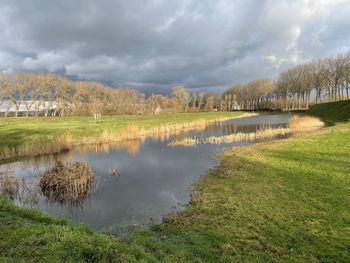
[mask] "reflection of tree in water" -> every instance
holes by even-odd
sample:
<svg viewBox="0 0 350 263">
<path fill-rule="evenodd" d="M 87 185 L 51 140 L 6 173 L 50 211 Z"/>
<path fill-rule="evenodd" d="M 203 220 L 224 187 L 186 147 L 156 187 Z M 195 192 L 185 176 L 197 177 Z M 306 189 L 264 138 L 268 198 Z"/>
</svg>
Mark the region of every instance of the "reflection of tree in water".
<svg viewBox="0 0 350 263">
<path fill-rule="evenodd" d="M 34 170 L 32 172 L 36 174 L 38 171 L 39 167 L 49 167 L 51 166 L 58 161 L 67 162 L 71 161 L 73 158 L 73 152 L 71 151 L 66 151 L 56 154 L 46 155 L 42 155 L 32 158 L 25 158 L 19 163 L 21 168 L 24 169 L 30 169 Z M 18 163 L 15 165 L 18 166 Z"/>
<path fill-rule="evenodd" d="M 139 151 L 140 147 L 144 142 L 145 141 L 140 139 L 136 139 L 134 140 L 125 140 L 121 142 L 113 143 L 101 144 L 89 145 L 85 145 L 80 147 L 76 149 L 76 152 L 83 153 L 88 152 L 103 153 L 108 154 L 110 151 L 115 150 L 120 150 L 125 151 L 132 156 L 135 156 Z"/>
</svg>

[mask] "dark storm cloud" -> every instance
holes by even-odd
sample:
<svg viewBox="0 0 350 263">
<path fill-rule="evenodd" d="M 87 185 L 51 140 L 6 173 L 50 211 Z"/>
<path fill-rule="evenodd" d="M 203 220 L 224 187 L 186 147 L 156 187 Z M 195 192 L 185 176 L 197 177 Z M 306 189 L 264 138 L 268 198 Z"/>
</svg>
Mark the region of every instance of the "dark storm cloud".
<svg viewBox="0 0 350 263">
<path fill-rule="evenodd" d="M 350 48 L 350 24 L 347 18 L 350 8 L 350 2 L 343 0 L 297 0 L 293 1 L 231 0 L 212 1 L 186 0 L 171 1 L 159 0 L 130 0 L 108 1 L 81 0 L 59 1 L 31 0 L 26 1 L 12 0 L 0 0 L 0 71 L 10 72 L 17 71 L 50 71 L 66 75 L 72 78 L 98 81 L 112 85 L 134 87 L 143 91 L 166 90 L 178 83 L 192 89 L 200 88 L 219 92 L 230 84 L 243 82 L 260 77 L 274 77 L 278 71 L 295 64 L 306 61 L 314 57 L 323 57 Z"/>
</svg>

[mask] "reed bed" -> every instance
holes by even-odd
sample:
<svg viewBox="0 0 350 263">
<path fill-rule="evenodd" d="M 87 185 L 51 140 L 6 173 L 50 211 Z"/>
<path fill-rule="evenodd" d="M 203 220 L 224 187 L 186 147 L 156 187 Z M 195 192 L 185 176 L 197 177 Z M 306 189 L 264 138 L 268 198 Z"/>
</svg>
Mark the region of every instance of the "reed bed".
<svg viewBox="0 0 350 263">
<path fill-rule="evenodd" d="M 319 118 L 308 116 L 296 116 L 298 115 L 291 117 L 289 121 L 289 127 L 295 132 L 301 132 L 310 131 L 324 127 L 325 125 Z"/>
<path fill-rule="evenodd" d="M 61 202 L 69 200 L 75 201 L 90 194 L 93 190 L 92 184 L 96 176 L 92 172 L 90 166 L 85 162 L 81 161 L 70 164 L 63 164 L 60 160 L 51 168 L 44 172 L 40 179 L 39 186 L 42 192 L 49 200 Z"/>
<path fill-rule="evenodd" d="M 205 138 L 192 138 L 186 137 L 188 138 L 177 139 L 169 143 L 168 146 L 172 147 L 176 147 L 181 146 L 188 147 L 201 144 L 222 144 L 227 143 L 225 144 L 243 141 L 255 141 L 260 139 L 273 138 L 280 136 L 286 136 L 292 133 L 290 128 L 279 127 L 274 129 L 270 128 L 258 130 L 259 131 L 248 133 L 236 133 L 228 135 L 220 136 L 212 136 Z"/>
<path fill-rule="evenodd" d="M 180 146 L 187 147 L 199 144 L 216 144 L 231 143 L 243 141 L 254 141 L 264 139 L 270 139 L 282 136 L 285 137 L 293 134 L 294 133 L 307 132 L 315 130 L 324 127 L 324 123 L 317 118 L 308 116 L 294 116 L 289 119 L 288 128 L 282 127 L 273 128 L 269 127 L 264 127 L 260 129 L 255 132 L 247 133 L 241 133 L 241 132 L 228 135 L 220 136 L 213 136 L 205 138 L 200 139 L 187 137 L 180 139 L 176 139 L 167 144 L 171 147 L 176 147 Z"/>
<path fill-rule="evenodd" d="M 262 139 L 273 138 L 280 136 L 286 136 L 292 133 L 290 128 L 278 127 L 280 128 L 271 129 L 273 128 L 262 129 L 255 132 L 247 133 L 239 133 L 222 136 L 212 136 L 207 138 L 202 141 L 206 144 L 212 144 L 231 143 L 243 141 L 254 141 Z"/>
</svg>

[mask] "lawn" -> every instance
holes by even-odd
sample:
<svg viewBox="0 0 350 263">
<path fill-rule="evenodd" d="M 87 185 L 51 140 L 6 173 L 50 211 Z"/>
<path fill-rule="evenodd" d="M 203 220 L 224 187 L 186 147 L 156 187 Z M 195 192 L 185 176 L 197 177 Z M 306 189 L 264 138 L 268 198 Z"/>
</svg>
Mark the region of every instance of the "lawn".
<svg viewBox="0 0 350 263">
<path fill-rule="evenodd" d="M 350 123 L 343 118 L 322 108 L 322 113 L 317 114 L 322 118 L 328 119 L 333 126 L 317 132 L 284 140 L 233 149 L 222 153 L 220 165 L 197 183 L 194 189 L 194 195 L 190 205 L 180 215 L 168 215 L 163 224 L 153 226 L 148 230 L 137 232 L 126 238 L 120 240 L 104 234 L 92 231 L 85 227 L 72 225 L 64 221 L 50 218 L 38 212 L 16 208 L 4 200 L 0 200 L 0 255 L 3 261 L 48 262 L 350 262 Z M 322 107 L 331 109 L 338 106 L 333 103 Z M 310 113 L 315 114 L 312 108 Z"/>
</svg>

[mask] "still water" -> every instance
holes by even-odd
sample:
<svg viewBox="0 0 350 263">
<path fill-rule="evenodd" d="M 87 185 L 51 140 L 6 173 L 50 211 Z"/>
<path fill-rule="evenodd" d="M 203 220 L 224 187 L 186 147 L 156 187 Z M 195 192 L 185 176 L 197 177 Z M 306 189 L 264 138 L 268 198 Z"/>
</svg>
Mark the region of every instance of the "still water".
<svg viewBox="0 0 350 263">
<path fill-rule="evenodd" d="M 216 153 L 220 152 L 225 148 L 237 147 L 250 144 L 252 142 L 243 142 L 228 144 L 204 144 L 191 147 L 169 147 L 168 143 L 175 138 L 190 137 L 203 138 L 211 136 L 220 136 L 240 132 L 253 132 L 267 125 L 273 127 L 286 127 L 290 115 L 261 115 L 263 116 L 250 117 L 230 120 L 222 123 L 212 123 L 204 129 L 156 138 L 149 138 L 142 141 L 129 141 L 118 144 L 79 147 L 69 152 L 61 154 L 28 159 L 0 166 L 0 171 L 10 171 L 19 178 L 25 178 L 27 184 L 33 186 L 37 184 L 40 176 L 44 170 L 50 167 L 58 160 L 66 162 L 83 160 L 89 163 L 99 182 L 99 190 L 91 196 L 77 203 L 57 203 L 47 200 L 44 196 L 40 196 L 39 202 L 32 207 L 56 216 L 69 218 L 72 222 L 82 222 L 100 230 L 115 233 L 123 232 L 133 227 L 144 227 L 150 224 L 161 222 L 163 215 L 172 211 L 179 211 L 189 202 L 191 186 L 210 169 L 214 167 L 218 161 L 215 157 Z M 117 177 L 109 177 L 109 171 L 116 169 L 121 174 Z"/>
</svg>

